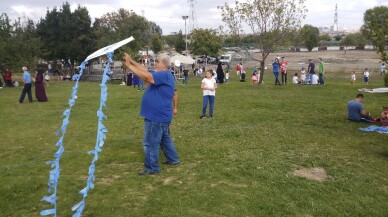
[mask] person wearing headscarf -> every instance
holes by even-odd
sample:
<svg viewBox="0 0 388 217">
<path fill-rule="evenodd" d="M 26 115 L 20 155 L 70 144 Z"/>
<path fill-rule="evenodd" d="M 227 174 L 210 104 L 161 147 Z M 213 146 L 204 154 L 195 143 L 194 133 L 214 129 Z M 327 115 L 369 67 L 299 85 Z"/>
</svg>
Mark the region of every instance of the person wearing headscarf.
<svg viewBox="0 0 388 217">
<path fill-rule="evenodd" d="M 224 81 L 224 74 L 222 66 L 222 63 L 220 62 L 218 62 L 218 66 L 216 71 L 217 75 L 217 79 L 218 83 L 223 83 Z"/>
<path fill-rule="evenodd" d="M 39 67 L 36 72 L 35 85 L 35 95 L 38 101 L 41 102 L 45 102 L 48 100 L 45 91 L 44 82 L 43 69 L 40 67 Z"/>
</svg>

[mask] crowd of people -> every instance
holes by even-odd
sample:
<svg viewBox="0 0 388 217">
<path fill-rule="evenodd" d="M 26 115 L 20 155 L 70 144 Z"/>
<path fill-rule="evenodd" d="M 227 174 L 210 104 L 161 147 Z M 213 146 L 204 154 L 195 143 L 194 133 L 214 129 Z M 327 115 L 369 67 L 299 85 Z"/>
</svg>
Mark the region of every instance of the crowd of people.
<svg viewBox="0 0 388 217">
<path fill-rule="evenodd" d="M 166 159 L 164 164 L 175 165 L 180 163 L 179 157 L 173 141 L 170 134 L 170 124 L 173 118 L 178 113 L 178 103 L 177 80 L 168 55 L 161 54 L 156 57 L 154 70 L 144 64 L 139 63 L 133 60 L 132 57 L 125 53 L 124 58 L 124 65 L 128 69 L 125 82 L 127 86 L 132 86 L 139 91 L 145 91 L 143 95 L 141 103 L 140 114 L 144 119 L 144 134 L 143 138 L 144 156 L 144 169 L 137 174 L 142 175 L 152 175 L 160 172 L 159 159 L 159 149 L 161 148 Z M 227 63 L 224 67 L 220 61 L 215 69 L 211 69 L 205 70 L 204 65 L 198 68 L 192 67 L 195 77 L 204 75 L 200 86 L 202 90 L 202 109 L 200 119 L 213 118 L 216 92 L 219 84 L 228 83 L 230 70 L 230 66 Z M 37 67 L 35 78 L 33 78 L 26 67 L 22 67 L 23 73 L 23 89 L 18 102 L 22 104 L 27 94 L 29 102 L 33 102 L 32 95 L 32 84 L 35 83 L 35 93 L 36 99 L 40 102 L 44 102 L 48 100 L 46 94 L 44 84 L 48 85 L 50 79 L 48 72 L 45 77 L 42 67 Z M 352 121 L 363 122 L 373 122 L 380 123 L 383 127 L 388 127 L 388 107 L 384 106 L 383 111 L 380 116 L 376 118 L 367 113 L 363 104 L 364 94 L 358 94 L 354 100 L 349 101 L 347 105 L 348 119 Z M 325 69 L 323 60 L 319 57 L 318 75 L 316 75 L 314 62 L 310 58 L 307 71 L 303 67 L 300 73 L 300 78 L 296 72 L 292 79 L 292 84 L 313 85 L 325 85 L 323 74 L 324 76 Z M 275 85 L 287 85 L 288 63 L 284 57 L 277 57 L 272 64 L 273 73 L 275 78 Z M 236 65 L 237 76 L 241 82 L 245 82 L 247 73 L 242 63 Z M 263 69 L 255 67 L 252 73 L 252 84 L 258 84 Z M 12 81 L 12 73 L 7 69 L 4 74 L 5 85 L 11 87 L 16 86 Z M 189 71 L 186 66 L 182 66 L 180 70 L 183 74 L 183 84 L 188 85 Z M 367 84 L 369 75 L 368 68 L 363 73 L 365 83 Z M 354 71 L 351 80 L 353 85 L 356 79 Z M 385 65 L 383 70 L 384 63 L 381 67 L 381 74 L 385 74 Z M 279 73 L 281 76 L 281 82 L 279 79 Z"/>
</svg>

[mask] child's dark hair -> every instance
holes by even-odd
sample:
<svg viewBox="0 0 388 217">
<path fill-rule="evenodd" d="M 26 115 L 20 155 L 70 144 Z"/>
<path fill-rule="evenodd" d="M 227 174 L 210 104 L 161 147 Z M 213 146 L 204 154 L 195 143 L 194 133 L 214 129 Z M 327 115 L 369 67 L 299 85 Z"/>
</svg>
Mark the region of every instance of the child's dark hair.
<svg viewBox="0 0 388 217">
<path fill-rule="evenodd" d="M 299 73 L 295 73 L 295 76 L 299 75 L 297 74 Z"/>
</svg>

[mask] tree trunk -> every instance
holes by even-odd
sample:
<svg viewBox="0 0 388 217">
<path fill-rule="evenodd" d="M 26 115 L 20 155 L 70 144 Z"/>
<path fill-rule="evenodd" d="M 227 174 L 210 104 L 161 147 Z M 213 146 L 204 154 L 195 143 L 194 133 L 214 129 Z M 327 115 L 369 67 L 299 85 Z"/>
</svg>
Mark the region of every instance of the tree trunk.
<svg viewBox="0 0 388 217">
<path fill-rule="evenodd" d="M 260 62 L 261 72 L 259 82 L 259 84 L 262 84 L 264 75 L 265 67 L 265 61 L 263 60 L 261 61 Z"/>
</svg>

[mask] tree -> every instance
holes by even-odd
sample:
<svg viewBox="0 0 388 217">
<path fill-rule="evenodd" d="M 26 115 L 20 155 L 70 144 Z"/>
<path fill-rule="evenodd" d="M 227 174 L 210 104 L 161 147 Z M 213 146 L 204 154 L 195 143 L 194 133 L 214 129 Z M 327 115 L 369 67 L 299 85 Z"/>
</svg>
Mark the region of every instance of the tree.
<svg viewBox="0 0 388 217">
<path fill-rule="evenodd" d="M 222 41 L 220 37 L 216 35 L 215 31 L 214 31 L 210 29 L 194 29 L 190 35 L 191 40 L 190 47 L 190 51 L 195 55 L 217 56 L 219 51 L 222 47 Z"/>
<path fill-rule="evenodd" d="M 301 30 L 301 34 L 304 40 L 304 43 L 308 51 L 312 51 L 313 48 L 319 45 L 319 38 L 320 40 L 319 33 L 319 29 L 311 25 L 307 25 L 306 23 Z"/>
<path fill-rule="evenodd" d="M 93 25 L 95 31 L 97 43 L 98 47 L 103 47 L 116 42 L 132 36 L 136 39 L 131 42 L 129 46 L 125 46 L 123 49 L 127 52 L 133 55 L 138 54 L 138 51 L 150 46 L 152 36 L 157 33 L 161 35 L 162 33 L 161 28 L 154 23 L 148 21 L 143 17 L 136 14 L 135 12 L 121 8 L 116 12 L 108 13 L 99 18 L 96 19 Z M 115 58 L 121 59 L 121 55 L 115 55 Z"/>
<path fill-rule="evenodd" d="M 384 48 L 384 46 L 388 45 L 388 35 L 387 37 L 388 29 L 388 6 L 380 6 L 367 10 L 364 14 L 364 23 L 362 27 L 362 32 L 367 38 L 371 40 L 373 44 L 377 47 L 378 53 L 380 53 L 380 59 L 385 62 L 388 62 L 388 57 L 387 53 Z"/>
<path fill-rule="evenodd" d="M 163 47 L 163 43 L 161 37 L 158 33 L 157 33 L 153 35 L 151 39 L 151 48 L 154 52 L 156 54 L 161 51 Z"/>
<path fill-rule="evenodd" d="M 176 52 L 180 53 L 185 50 L 185 39 L 183 35 L 181 29 L 178 34 L 176 36 L 175 44 L 175 48 Z"/>
<path fill-rule="evenodd" d="M 331 37 L 326 33 L 321 35 L 320 35 L 319 39 L 320 37 L 320 41 L 325 41 L 329 42 L 331 39 Z"/>
<path fill-rule="evenodd" d="M 21 71 L 21 67 L 24 66 L 32 67 L 36 65 L 39 55 L 40 41 L 36 34 L 36 28 L 34 22 L 30 19 L 26 19 L 22 22 L 20 18 L 11 25 L 7 14 L 1 14 L 0 17 L 0 69 L 8 68 L 14 71 Z"/>
<path fill-rule="evenodd" d="M 350 46 L 365 46 L 367 42 L 364 36 L 360 33 L 353 33 L 344 36 L 341 41 L 341 45 L 345 46 L 345 53 L 346 55 L 347 47 Z"/>
<path fill-rule="evenodd" d="M 227 3 L 221 7 L 221 14 L 223 22 L 225 22 L 230 31 L 229 34 L 234 35 L 238 35 L 244 24 L 249 27 L 256 39 L 255 43 L 261 52 L 261 59 L 256 59 L 251 56 L 251 58 L 261 62 L 262 73 L 259 83 L 262 83 L 264 75 L 265 61 L 268 56 L 276 46 L 282 45 L 287 39 L 291 31 L 300 27 L 301 21 L 305 16 L 305 12 L 307 11 L 304 6 L 305 0 L 293 1 L 295 0 L 254 0 L 243 3 L 236 1 L 234 8 Z"/>
<path fill-rule="evenodd" d="M 95 50 L 94 37 L 91 25 L 91 19 L 87 9 L 78 5 L 74 12 L 71 12 L 70 5 L 67 1 L 62 6 L 59 11 L 55 8 L 50 11 L 48 10 L 44 19 L 41 19 L 37 26 L 37 32 L 42 42 L 43 47 L 41 49 L 43 58 L 50 60 L 59 59 L 71 59 L 73 66 L 75 60 L 81 61 L 86 58 L 86 56 Z"/>
<path fill-rule="evenodd" d="M 337 35 L 335 36 L 334 37 L 335 41 L 341 41 L 341 40 L 343 37 L 343 35 Z"/>
</svg>

